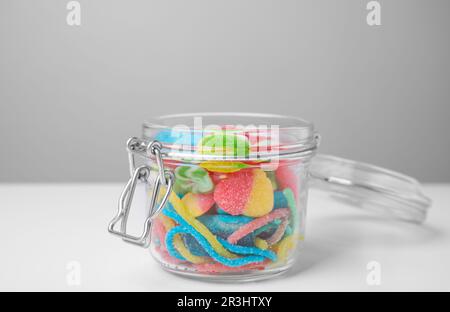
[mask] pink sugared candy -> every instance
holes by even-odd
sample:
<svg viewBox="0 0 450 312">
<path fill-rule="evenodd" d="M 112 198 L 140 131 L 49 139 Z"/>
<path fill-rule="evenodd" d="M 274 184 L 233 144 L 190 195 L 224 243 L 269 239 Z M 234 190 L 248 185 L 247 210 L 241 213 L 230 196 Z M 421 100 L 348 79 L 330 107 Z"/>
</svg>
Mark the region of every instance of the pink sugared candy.
<svg viewBox="0 0 450 312">
<path fill-rule="evenodd" d="M 219 183 L 221 181 L 227 177 L 227 175 L 226 173 L 216 172 L 210 172 L 209 174 L 211 179 L 215 185 Z"/>
<path fill-rule="evenodd" d="M 292 165 L 289 165 L 289 163 L 280 163 L 279 166 L 275 172 L 279 189 L 282 190 L 289 188 L 293 191 L 295 198 L 298 198 L 298 192 L 299 192 L 298 188 L 297 179 L 298 179 Z"/>
<path fill-rule="evenodd" d="M 213 193 L 203 194 L 199 193 L 197 194 L 191 193 L 187 193 L 182 199 L 182 201 L 187 209 L 191 212 L 194 217 L 197 217 L 204 214 L 205 213 L 213 206 L 215 202 L 214 200 Z"/>
<path fill-rule="evenodd" d="M 252 217 L 259 217 L 268 214 L 273 208 L 273 191 L 271 182 L 267 177 L 264 171 L 260 169 L 246 169 L 233 173 L 229 174 L 226 179 L 220 181 L 216 186 L 214 193 L 214 199 L 219 207 L 226 212 L 232 215 L 244 215 Z"/>
</svg>

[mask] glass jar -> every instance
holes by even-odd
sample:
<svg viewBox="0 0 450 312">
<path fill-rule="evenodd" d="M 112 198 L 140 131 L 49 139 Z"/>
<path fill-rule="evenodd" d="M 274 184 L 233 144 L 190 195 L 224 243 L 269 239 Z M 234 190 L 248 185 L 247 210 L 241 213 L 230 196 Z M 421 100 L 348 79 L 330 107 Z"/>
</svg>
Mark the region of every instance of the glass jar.
<svg viewBox="0 0 450 312">
<path fill-rule="evenodd" d="M 335 198 L 363 208 L 368 208 L 402 220 L 420 222 L 424 220 L 430 201 L 421 193 L 419 183 L 411 178 L 382 168 L 324 155 L 315 155 L 319 142 L 319 137 L 312 123 L 298 118 L 274 115 L 231 113 L 204 113 L 164 116 L 144 122 L 142 138 L 129 138 L 127 145 L 129 155 L 130 177 L 120 198 L 117 216 L 109 223 L 109 231 L 127 242 L 149 248 L 155 259 L 168 271 L 196 278 L 227 280 L 255 280 L 275 276 L 287 271 L 297 257 L 304 240 L 306 210 L 309 184 L 326 191 Z M 127 229 L 133 197 L 139 184 L 145 188 L 146 202 L 137 204 L 142 213 L 143 230 L 140 235 L 131 235 Z M 120 223 L 120 229 L 116 229 L 116 223 Z"/>
</svg>

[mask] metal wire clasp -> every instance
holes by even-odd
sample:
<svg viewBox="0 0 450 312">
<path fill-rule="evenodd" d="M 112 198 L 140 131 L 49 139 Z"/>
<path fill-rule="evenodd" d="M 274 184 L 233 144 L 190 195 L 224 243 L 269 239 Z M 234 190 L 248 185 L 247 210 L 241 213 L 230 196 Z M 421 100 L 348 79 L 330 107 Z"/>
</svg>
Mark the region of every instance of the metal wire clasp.
<svg viewBox="0 0 450 312">
<path fill-rule="evenodd" d="M 169 195 L 172 189 L 174 178 L 172 171 L 165 170 L 163 162 L 161 150 L 162 146 L 160 142 L 154 141 L 147 144 L 137 138 L 133 137 L 127 141 L 127 149 L 129 157 L 130 174 L 130 178 L 121 194 L 118 205 L 118 210 L 116 215 L 109 224 L 108 229 L 109 232 L 122 238 L 124 241 L 144 247 L 148 246 L 150 242 L 150 232 L 152 220 L 156 217 L 166 204 Z M 158 168 L 158 175 L 154 182 L 150 204 L 150 208 L 144 223 L 143 233 L 139 236 L 133 236 L 127 233 L 126 227 L 132 201 L 138 181 L 147 183 L 150 175 L 151 169 L 148 165 L 145 165 L 135 168 L 135 154 L 145 153 L 149 156 L 156 159 L 156 163 Z M 162 184 L 166 189 L 164 195 L 158 205 L 157 201 Z M 115 225 L 120 222 L 121 223 L 120 230 L 115 230 Z"/>
</svg>

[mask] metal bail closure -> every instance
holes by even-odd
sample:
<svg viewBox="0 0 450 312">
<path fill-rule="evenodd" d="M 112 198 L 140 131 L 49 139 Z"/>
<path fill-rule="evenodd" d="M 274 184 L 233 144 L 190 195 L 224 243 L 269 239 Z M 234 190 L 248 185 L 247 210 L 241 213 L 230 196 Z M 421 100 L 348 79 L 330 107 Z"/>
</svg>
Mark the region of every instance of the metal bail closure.
<svg viewBox="0 0 450 312">
<path fill-rule="evenodd" d="M 161 151 L 161 145 L 157 140 L 143 146 L 143 142 L 136 138 L 130 138 L 127 143 L 127 149 L 129 154 L 130 170 L 131 176 L 124 189 L 121 194 L 118 204 L 118 210 L 116 215 L 111 221 L 108 226 L 108 231 L 120 237 L 126 242 L 138 245 L 144 247 L 148 247 L 150 240 L 151 221 L 156 217 L 166 204 L 173 185 L 174 177 L 173 173 L 164 169 Z M 150 208 L 144 223 L 143 233 L 139 236 L 134 236 L 127 233 L 127 222 L 137 183 L 140 181 L 144 183 L 148 182 L 151 170 L 150 166 L 144 165 L 134 169 L 134 154 L 143 152 L 145 150 L 150 155 L 155 157 L 159 173 L 156 178 L 153 186 L 152 195 L 150 202 Z M 164 195 L 158 205 L 157 203 L 162 184 L 166 189 Z M 120 222 L 120 230 L 115 229 L 116 224 Z"/>
</svg>

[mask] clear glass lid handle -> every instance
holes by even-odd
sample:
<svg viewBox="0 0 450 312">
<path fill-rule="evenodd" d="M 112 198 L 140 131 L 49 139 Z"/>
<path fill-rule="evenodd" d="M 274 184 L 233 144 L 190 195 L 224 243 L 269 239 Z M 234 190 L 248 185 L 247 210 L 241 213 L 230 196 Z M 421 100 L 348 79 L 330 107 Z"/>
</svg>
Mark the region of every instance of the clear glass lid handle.
<svg viewBox="0 0 450 312">
<path fill-rule="evenodd" d="M 431 200 L 422 193 L 420 183 L 414 178 L 386 169 L 372 165 L 323 154 L 317 154 L 313 159 L 311 164 L 310 173 L 312 180 L 311 186 L 325 191 L 337 200 L 345 202 L 357 207 L 371 210 L 382 214 L 388 217 L 416 223 L 422 223 L 426 217 L 427 211 L 431 204 Z"/>
</svg>

